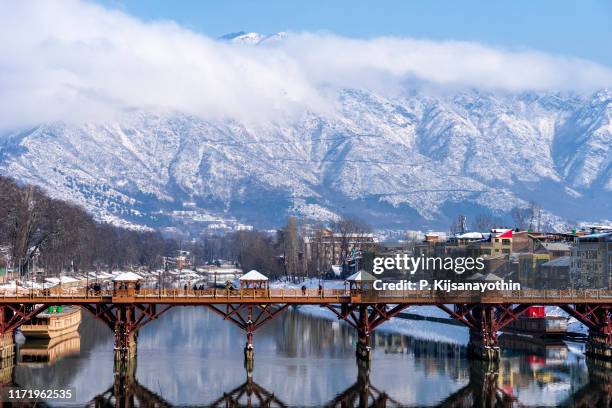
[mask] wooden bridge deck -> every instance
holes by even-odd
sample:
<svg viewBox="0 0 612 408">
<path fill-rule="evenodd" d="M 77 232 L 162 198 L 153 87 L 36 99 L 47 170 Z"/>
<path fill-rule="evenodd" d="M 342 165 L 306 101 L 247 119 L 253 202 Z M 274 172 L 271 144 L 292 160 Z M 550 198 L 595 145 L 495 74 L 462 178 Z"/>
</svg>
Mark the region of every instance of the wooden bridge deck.
<svg viewBox="0 0 612 408">
<path fill-rule="evenodd" d="M 340 289 L 308 289 L 304 292 L 299 289 L 245 289 L 237 290 L 215 289 L 196 290 L 166 289 L 161 290 L 153 289 L 105 291 L 95 292 L 82 289 L 44 290 L 34 290 L 17 294 L 13 292 L 0 292 L 0 304 L 93 304 L 97 303 L 130 304 L 134 303 L 191 305 L 206 304 L 315 304 L 321 305 L 345 303 L 358 304 L 374 304 L 378 303 L 393 304 L 433 305 L 438 304 L 533 304 L 544 305 L 567 304 L 605 304 L 612 305 L 612 291 L 606 290 L 536 290 L 469 292 L 437 292 L 428 290 L 418 291 L 377 291 L 359 292 Z"/>
</svg>

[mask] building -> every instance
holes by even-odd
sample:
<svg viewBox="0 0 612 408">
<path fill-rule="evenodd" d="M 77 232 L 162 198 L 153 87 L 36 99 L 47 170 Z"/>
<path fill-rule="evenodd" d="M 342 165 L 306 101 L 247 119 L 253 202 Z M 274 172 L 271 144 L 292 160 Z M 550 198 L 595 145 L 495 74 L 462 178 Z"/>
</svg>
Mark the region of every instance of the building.
<svg viewBox="0 0 612 408">
<path fill-rule="evenodd" d="M 535 284 L 538 289 L 567 289 L 570 285 L 570 267 L 572 259 L 571 256 L 561 256 L 540 265 Z"/>
<path fill-rule="evenodd" d="M 164 257 L 164 264 L 165 268 L 173 268 L 181 270 L 184 269 L 191 269 L 194 265 L 194 259 L 192 255 L 189 251 L 179 250 L 176 257 Z"/>
<path fill-rule="evenodd" d="M 492 245 L 492 255 L 504 254 L 509 256 L 512 252 L 513 230 L 511 229 L 492 229 L 490 238 Z"/>
<path fill-rule="evenodd" d="M 551 260 L 550 254 L 543 252 L 544 253 L 530 252 L 514 252 L 510 258 L 513 263 L 513 269 L 516 270 L 518 280 L 525 288 L 540 288 L 539 281 L 540 283 L 539 271 L 541 266 Z"/>
<path fill-rule="evenodd" d="M 550 260 L 562 257 L 567 257 L 571 256 L 572 249 L 572 245 L 567 242 L 537 242 L 536 246 L 533 252 L 538 253 L 545 253 L 549 255 Z"/>
<path fill-rule="evenodd" d="M 320 272 L 325 272 L 329 271 L 332 265 L 336 265 L 345 264 L 350 256 L 355 251 L 373 251 L 378 243 L 373 234 L 361 232 L 345 233 L 333 233 L 331 229 L 326 228 L 319 234 L 315 236 L 309 236 L 304 238 L 305 258 L 307 263 Z"/>
<path fill-rule="evenodd" d="M 603 232 L 577 237 L 572 250 L 572 259 L 570 269 L 572 281 L 577 287 L 592 289 L 612 289 L 612 231 L 608 232 Z"/>
<path fill-rule="evenodd" d="M 243 274 L 242 269 L 233 265 L 229 264 L 225 264 L 221 265 L 209 265 L 197 268 L 196 271 L 202 276 L 203 276 L 210 285 L 214 285 L 215 283 L 219 285 L 223 284 L 228 281 L 233 281 L 240 278 Z"/>
</svg>

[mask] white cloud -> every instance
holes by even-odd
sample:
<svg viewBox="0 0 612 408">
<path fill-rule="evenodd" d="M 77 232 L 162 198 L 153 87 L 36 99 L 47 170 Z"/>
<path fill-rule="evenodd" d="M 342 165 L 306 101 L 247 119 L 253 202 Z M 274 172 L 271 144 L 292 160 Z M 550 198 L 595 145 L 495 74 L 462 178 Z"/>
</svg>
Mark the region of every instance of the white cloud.
<svg viewBox="0 0 612 408">
<path fill-rule="evenodd" d="M 19 2 L 0 0 L 0 128 L 8 129 L 54 120 L 92 120 L 105 119 L 128 108 L 181 111 L 209 118 L 268 119 L 305 109 L 329 111 L 329 93 L 341 87 L 359 88 L 385 93 L 392 93 L 414 83 L 441 88 L 470 87 L 508 91 L 537 90 L 562 90 L 588 91 L 612 85 L 612 69 L 588 61 L 525 50 L 504 50 L 466 42 L 444 42 L 400 38 L 350 39 L 323 33 L 290 34 L 285 40 L 250 46 L 223 43 L 189 31 L 171 22 L 146 23 L 118 11 L 76 0 Z"/>
</svg>

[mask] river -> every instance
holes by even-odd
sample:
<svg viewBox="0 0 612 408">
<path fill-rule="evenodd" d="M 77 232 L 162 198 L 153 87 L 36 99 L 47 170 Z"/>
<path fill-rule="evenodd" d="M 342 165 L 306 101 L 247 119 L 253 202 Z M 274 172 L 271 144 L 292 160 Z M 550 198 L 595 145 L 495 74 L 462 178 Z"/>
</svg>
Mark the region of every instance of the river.
<svg viewBox="0 0 612 408">
<path fill-rule="evenodd" d="M 72 339 L 71 346 L 47 363 L 26 363 L 21 355 L 10 373 L 14 384 L 26 388 L 53 388 L 74 387 L 76 394 L 75 406 L 102 406 L 106 403 L 116 406 L 128 406 L 137 400 L 141 406 L 159 405 L 238 406 L 258 406 L 262 400 L 273 406 L 358 406 L 366 400 L 385 406 L 489 406 L 496 401 L 507 406 L 575 405 L 586 399 L 600 401 L 610 397 L 612 371 L 585 359 L 582 354 L 560 342 L 546 344 L 504 337 L 502 359 L 498 366 L 467 360 L 465 344 L 434 341 L 386 331 L 376 331 L 373 338 L 374 349 L 371 367 L 358 367 L 355 358 L 355 338 L 351 328 L 333 319 L 289 309 L 255 333 L 255 367 L 248 373 L 244 366 L 242 349 L 245 339 L 243 332 L 204 307 L 176 307 L 143 328 L 139 334 L 137 362 L 125 374 L 113 376 L 113 339 L 111 330 L 84 312 L 80 330 L 80 340 Z M 439 323 L 410 321 L 411 326 L 426 325 L 433 339 L 436 330 L 443 332 L 447 326 Z M 19 352 L 27 352 L 29 343 L 23 343 Z"/>
</svg>

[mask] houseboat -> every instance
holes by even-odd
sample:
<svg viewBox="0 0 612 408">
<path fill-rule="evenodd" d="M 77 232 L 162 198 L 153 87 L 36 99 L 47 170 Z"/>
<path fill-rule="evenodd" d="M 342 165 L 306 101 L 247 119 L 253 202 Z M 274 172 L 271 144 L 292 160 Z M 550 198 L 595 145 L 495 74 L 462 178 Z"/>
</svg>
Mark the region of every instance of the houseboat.
<svg viewBox="0 0 612 408">
<path fill-rule="evenodd" d="M 568 318 L 561 316 L 548 316 L 546 315 L 544 306 L 530 306 L 522 315 L 502 329 L 503 332 L 512 332 L 532 335 L 535 336 L 561 336 L 567 333 L 567 326 Z"/>
<path fill-rule="evenodd" d="M 21 333 L 27 338 L 49 339 L 77 331 L 81 321 L 81 310 L 77 307 L 73 307 L 51 306 L 47 311 L 40 313 L 26 324 L 22 325 L 20 328 Z"/>
</svg>

